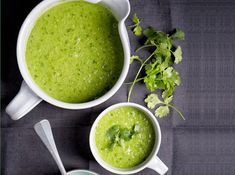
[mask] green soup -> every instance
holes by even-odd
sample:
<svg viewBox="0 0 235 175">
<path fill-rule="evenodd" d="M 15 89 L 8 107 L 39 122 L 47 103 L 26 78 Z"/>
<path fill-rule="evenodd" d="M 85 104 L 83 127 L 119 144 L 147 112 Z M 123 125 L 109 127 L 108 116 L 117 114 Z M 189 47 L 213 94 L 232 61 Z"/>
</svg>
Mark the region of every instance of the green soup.
<svg viewBox="0 0 235 175">
<path fill-rule="evenodd" d="M 63 2 L 49 9 L 40 16 L 36 22 L 32 30 L 27 43 L 26 54 L 26 61 L 28 69 L 33 79 L 40 87 L 44 91 L 49 95 L 61 101 L 74 103 L 90 101 L 101 96 L 113 87 L 120 75 L 123 65 L 123 54 L 122 45 L 119 37 L 117 21 L 109 10 L 102 6 L 81 1 L 75 1 L 71 2 Z"/>
<path fill-rule="evenodd" d="M 98 151 L 102 159 L 112 166 L 118 168 L 130 168 L 138 165 L 144 161 L 148 157 L 152 150 L 155 142 L 155 134 L 153 126 L 151 122 L 148 118 L 145 113 L 136 108 L 132 107 L 120 107 L 109 112 L 105 114 L 99 122 L 96 127 L 95 136 L 95 140 Z M 135 128 L 138 132 L 134 133 Z"/>
</svg>

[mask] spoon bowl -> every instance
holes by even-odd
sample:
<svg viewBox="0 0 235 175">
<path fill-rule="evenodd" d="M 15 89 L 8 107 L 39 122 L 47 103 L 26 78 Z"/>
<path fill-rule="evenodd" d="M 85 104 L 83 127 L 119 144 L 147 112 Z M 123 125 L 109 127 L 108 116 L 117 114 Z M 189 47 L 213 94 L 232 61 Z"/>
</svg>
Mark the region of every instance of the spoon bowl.
<svg viewBox="0 0 235 175">
<path fill-rule="evenodd" d="M 54 139 L 49 121 L 47 120 L 42 120 L 34 125 L 34 129 L 41 140 L 47 148 L 51 154 L 55 161 L 62 175 L 97 175 L 99 174 L 86 170 L 74 170 L 67 172 L 66 171 L 64 167 L 55 144 Z"/>
</svg>

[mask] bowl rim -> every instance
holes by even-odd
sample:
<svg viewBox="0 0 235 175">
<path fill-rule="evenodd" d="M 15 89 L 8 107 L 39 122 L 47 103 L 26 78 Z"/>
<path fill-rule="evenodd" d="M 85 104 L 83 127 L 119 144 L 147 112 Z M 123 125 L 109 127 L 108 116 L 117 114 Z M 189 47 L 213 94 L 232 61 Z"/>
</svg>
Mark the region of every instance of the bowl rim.
<svg viewBox="0 0 235 175">
<path fill-rule="evenodd" d="M 76 169 L 69 171 L 65 174 L 70 175 L 70 173 L 82 172 L 91 173 L 94 175 L 99 175 L 99 174 L 89 170 L 83 169 Z"/>
<path fill-rule="evenodd" d="M 31 12 L 30 12 L 21 26 L 17 41 L 17 60 L 20 72 L 22 76 L 26 83 L 34 93 L 44 100 L 51 104 L 62 108 L 71 109 L 83 109 L 92 107 L 100 104 L 104 102 L 113 96 L 119 89 L 123 83 L 127 75 L 129 69 L 130 59 L 130 51 L 128 35 L 122 30 L 127 28 L 125 28 L 124 20 L 118 20 L 118 26 L 119 34 L 123 48 L 124 57 L 123 66 L 122 70 L 118 79 L 112 88 L 100 97 L 91 101 L 80 103 L 69 103 L 58 100 L 50 96 L 39 87 L 33 79 L 30 74 L 27 67 L 25 56 L 25 52 L 28 39 L 35 22 L 38 18 L 40 16 L 46 11 L 50 8 L 61 3 L 69 2 L 70 0 L 60 1 L 62 0 L 44 0 L 34 7 Z M 74 1 L 80 1 L 78 0 L 71 0 Z M 102 2 L 101 0 L 97 3 Z M 129 15 L 129 10 L 128 13 Z"/>
<path fill-rule="evenodd" d="M 148 167 L 149 163 L 154 159 L 160 148 L 161 142 L 161 131 L 160 126 L 154 115 L 146 108 L 138 104 L 130 102 L 121 102 L 123 103 L 118 103 L 110 106 L 101 112 L 96 119 L 93 124 L 90 131 L 89 140 L 90 149 L 95 159 L 102 167 L 111 172 L 118 174 L 131 174 L 136 173 Z M 157 137 L 157 139 L 155 139 L 155 143 L 151 152 L 146 160 L 140 164 L 134 167 L 125 169 L 112 167 L 112 166 L 105 162 L 100 156 L 97 149 L 95 141 L 95 133 L 96 127 L 99 122 L 104 115 L 108 112 L 114 109 L 116 109 L 120 107 L 125 107 L 128 106 L 136 108 L 144 112 L 148 117 L 151 121 L 154 128 L 155 134 Z"/>
</svg>

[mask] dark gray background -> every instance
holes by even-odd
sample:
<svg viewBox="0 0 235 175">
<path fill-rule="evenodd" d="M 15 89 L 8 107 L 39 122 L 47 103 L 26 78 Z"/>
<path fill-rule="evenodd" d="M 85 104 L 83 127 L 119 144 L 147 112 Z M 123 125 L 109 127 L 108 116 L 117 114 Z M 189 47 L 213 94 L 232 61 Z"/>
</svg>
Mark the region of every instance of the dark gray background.
<svg viewBox="0 0 235 175">
<path fill-rule="evenodd" d="M 159 156 L 169 167 L 168 175 L 235 175 L 235 169 L 235 51 L 235 1 L 230 0 L 131 0 L 131 16 L 135 12 L 141 17 L 145 26 L 151 25 L 165 31 L 169 31 L 176 27 L 182 28 L 186 34 L 186 41 L 179 42 L 184 52 L 184 58 L 182 64 L 176 66 L 182 76 L 182 85 L 176 89 L 173 103 L 182 109 L 187 121 L 182 121 L 174 111 L 166 118 L 158 120 L 162 129 L 162 143 L 160 149 Z M 5 107 L 16 94 L 20 86 L 22 79 L 17 66 L 15 49 L 18 32 L 23 20 L 30 11 L 40 0 L 23 1 L 19 0 L 3 0 L 2 5 L 3 14 L 2 23 L 2 62 L 1 66 L 2 76 L 2 92 L 1 99 L 2 103 L 1 134 L 2 138 L 1 175 L 54 175 L 59 174 L 57 167 L 46 149 L 34 132 L 33 125 L 42 119 L 47 118 L 51 123 L 58 149 L 67 170 L 78 168 L 94 170 L 104 175 L 111 174 L 100 167 L 94 160 L 89 149 L 88 141 L 89 131 L 92 123 L 99 113 L 107 107 L 114 103 L 126 101 L 128 86 L 124 84 L 117 93 L 108 101 L 94 108 L 74 111 L 57 108 L 45 102 L 41 103 L 23 118 L 16 122 L 11 120 L 4 111 Z M 143 99 L 147 93 L 143 85 L 139 84 L 133 91 L 132 101 L 143 105 Z M 131 65 L 129 74 L 126 81 L 131 81 L 139 65 L 136 63 Z M 129 34 L 133 51 L 139 44 L 130 31 Z M 156 173 L 147 169 L 137 174 L 142 175 L 152 175 Z M 129 17 L 127 24 L 131 23 Z"/>
</svg>

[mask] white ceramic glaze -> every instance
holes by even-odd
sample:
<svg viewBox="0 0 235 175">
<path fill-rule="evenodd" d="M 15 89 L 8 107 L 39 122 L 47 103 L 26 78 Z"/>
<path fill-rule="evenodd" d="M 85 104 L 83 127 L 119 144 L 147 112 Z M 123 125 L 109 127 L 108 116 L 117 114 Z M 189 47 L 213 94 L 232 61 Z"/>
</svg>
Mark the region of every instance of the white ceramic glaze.
<svg viewBox="0 0 235 175">
<path fill-rule="evenodd" d="M 93 155 L 98 163 L 104 168 L 111 172 L 118 174 L 131 174 L 136 173 L 146 168 L 148 168 L 152 169 L 162 175 L 164 175 L 168 170 L 167 166 L 156 156 L 159 150 L 161 142 L 161 132 L 160 127 L 158 122 L 154 116 L 149 110 L 142 106 L 134 103 L 120 103 L 111 106 L 103 111 L 97 118 L 93 124 L 92 128 L 91 128 L 89 140 L 91 150 Z M 148 158 L 138 166 L 132 168 L 126 169 L 115 168 L 111 166 L 102 159 L 99 154 L 96 146 L 95 139 L 95 133 L 96 127 L 101 118 L 108 112 L 112 110 L 124 106 L 129 106 L 134 107 L 144 112 L 149 118 L 153 125 L 155 132 L 156 137 L 154 146 L 152 151 Z"/>
<path fill-rule="evenodd" d="M 10 103 L 6 108 L 6 112 L 10 115 L 12 119 L 16 120 L 22 117 L 37 105 L 42 99 L 53 105 L 63 108 L 70 109 L 80 109 L 89 108 L 97 105 L 105 101 L 115 94 L 116 92 L 121 86 L 125 79 L 128 72 L 129 67 L 130 55 L 130 46 L 128 37 L 126 29 L 124 22 L 129 14 L 130 8 L 129 0 L 84 0 L 93 3 L 97 3 L 102 5 L 110 9 L 118 21 L 118 28 L 120 36 L 121 41 L 123 46 L 124 56 L 124 63 L 122 71 L 120 76 L 115 85 L 105 94 L 99 98 L 92 101 L 87 102 L 83 103 L 68 103 L 56 100 L 48 95 L 35 83 L 30 74 L 27 68 L 25 56 L 25 53 L 27 41 L 35 22 L 41 14 L 53 6 L 58 5 L 56 4 L 61 3 L 72 0 L 44 0 L 35 7 L 30 13 L 25 20 L 20 30 L 17 43 L 17 59 L 19 68 L 25 82 L 21 89 L 17 95 Z M 18 98 L 22 96 L 25 98 Z"/>
</svg>

